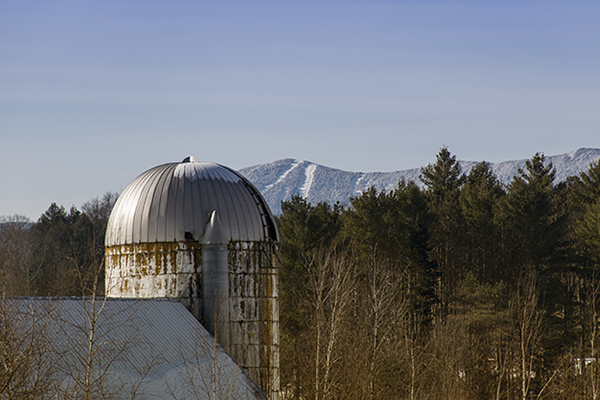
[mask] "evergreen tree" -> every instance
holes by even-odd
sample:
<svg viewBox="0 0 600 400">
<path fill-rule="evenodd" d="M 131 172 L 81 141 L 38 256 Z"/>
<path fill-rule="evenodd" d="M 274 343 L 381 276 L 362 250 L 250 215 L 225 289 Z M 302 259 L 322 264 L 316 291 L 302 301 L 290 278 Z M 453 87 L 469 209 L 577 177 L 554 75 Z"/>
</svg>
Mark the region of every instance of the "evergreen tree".
<svg viewBox="0 0 600 400">
<path fill-rule="evenodd" d="M 342 214 L 344 234 L 357 251 L 359 274 L 356 311 L 358 325 L 356 343 L 371 351 L 365 354 L 366 375 L 370 378 L 364 384 L 369 389 L 367 398 L 378 398 L 386 393 L 394 393 L 399 382 L 392 372 L 397 366 L 387 355 L 397 350 L 398 346 L 408 346 L 414 351 L 423 338 L 419 332 L 423 332 L 436 304 L 437 264 L 429 259 L 427 225 L 429 217 L 426 198 L 414 182 L 400 181 L 396 190 L 379 192 L 373 187 L 351 200 L 352 207 Z M 402 338 L 401 344 L 392 339 Z"/>
<path fill-rule="evenodd" d="M 593 204 L 600 200 L 600 160 L 598 160 L 589 164 L 588 170 L 581 173 L 578 178 L 579 182 L 577 193 L 577 197 L 583 204 Z"/>
<path fill-rule="evenodd" d="M 69 217 L 64 207 L 52 203 L 48 209 L 32 227 L 33 255 L 33 265 L 35 280 L 33 284 L 33 295 L 64 295 L 65 287 L 70 287 L 65 291 L 71 294 L 76 294 L 71 292 L 74 282 L 74 277 L 69 268 L 69 264 L 67 258 L 69 254 L 68 247 L 70 242 L 69 225 L 75 216 Z"/>
<path fill-rule="evenodd" d="M 104 290 L 104 243 L 106 227 L 110 213 L 117 197 L 114 193 L 107 193 L 100 199 L 93 199 L 83 205 L 83 212 L 73 206 L 68 212 L 62 207 L 53 202 L 48 209 L 31 228 L 31 242 L 32 260 L 30 268 L 32 280 L 30 294 L 37 295 L 71 295 L 75 296 L 88 295 L 92 292 L 98 295 L 102 295 Z"/>
<path fill-rule="evenodd" d="M 295 194 L 290 201 L 282 201 L 282 213 L 277 220 L 281 238 L 280 254 L 282 267 L 279 274 L 280 280 L 280 299 L 283 309 L 301 311 L 296 308 L 308 278 L 303 265 L 306 259 L 311 256 L 313 251 L 321 247 L 327 247 L 334 241 L 340 229 L 338 222 L 341 211 L 341 207 L 337 204 L 332 207 L 326 202 L 319 203 L 315 206 L 311 205 L 305 198 Z M 282 327 L 294 331 L 302 329 L 302 321 L 301 312 L 292 312 L 288 314 L 282 313 Z M 289 315 L 290 319 L 285 321 L 286 315 Z"/>
<path fill-rule="evenodd" d="M 443 307 L 447 310 L 449 298 L 459 287 L 465 271 L 464 258 L 465 251 L 464 244 L 464 226 L 459 200 L 460 189 L 466 179 L 455 156 L 451 155 L 447 148 L 443 147 L 436 157 L 436 163 L 422 168 L 420 178 L 427 188 L 426 192 L 430 211 L 433 217 L 430 232 L 431 254 L 439 266 L 441 279 L 440 284 L 440 292 Z"/>
<path fill-rule="evenodd" d="M 311 378 L 310 367 L 302 356 L 310 345 L 311 309 L 305 300 L 309 292 L 308 286 L 311 280 L 311 271 L 305 267 L 316 252 L 323 251 L 331 247 L 337 236 L 340 229 L 339 219 L 342 208 L 337 204 L 332 207 L 327 203 L 319 203 L 314 206 L 298 195 L 294 195 L 290 201 L 282 201 L 282 213 L 277 219 L 281 240 L 280 248 L 281 268 L 279 272 L 280 328 L 282 337 L 281 354 L 282 387 L 290 391 L 290 398 L 304 398 L 306 388 L 305 384 Z"/>
<path fill-rule="evenodd" d="M 596 266 L 600 266 L 600 201 L 592 204 L 589 204 L 583 218 L 578 226 L 577 232 L 579 240 L 583 244 L 586 258 L 593 266 L 596 270 Z"/>
<path fill-rule="evenodd" d="M 398 224 L 393 193 L 389 193 L 384 190 L 378 193 L 373 185 L 359 196 L 349 199 L 353 209 L 348 210 L 343 214 L 344 230 L 345 235 L 353 240 L 363 264 L 368 264 L 375 258 L 382 257 L 389 261 L 397 258 L 397 252 L 401 250 L 398 244 L 401 232 Z"/>
<path fill-rule="evenodd" d="M 510 263 L 504 267 L 507 271 L 511 271 L 513 281 L 518 282 L 519 278 L 528 274 L 532 271 L 547 272 L 551 265 L 556 265 L 563 236 L 563 221 L 558 218 L 559 214 L 554 202 L 555 188 L 553 184 L 556 172 L 551 163 L 545 165 L 545 158 L 543 154 L 537 153 L 532 159 L 526 162 L 526 170 L 519 169 L 518 173 L 509 185 L 508 192 L 504 199 L 499 216 L 499 222 L 505 230 L 506 254 L 505 260 Z"/>
<path fill-rule="evenodd" d="M 412 311 L 425 321 L 429 320 L 435 305 L 438 301 L 436 287 L 439 277 L 438 264 L 429 258 L 429 236 L 428 225 L 431 218 L 427 208 L 427 201 L 423 193 L 413 181 L 406 183 L 403 179 L 393 194 L 394 195 L 398 218 L 400 222 L 399 227 L 402 237 L 402 257 L 401 261 L 407 265 L 410 292 L 409 297 Z"/>
<path fill-rule="evenodd" d="M 556 172 L 551 163 L 546 163 L 544 155 L 537 153 L 531 160 L 526 162 L 526 170 L 519 170 L 519 175 L 515 176 L 502 203 L 500 218 L 504 235 L 504 267 L 508 274 L 509 287 L 516 293 L 522 293 L 529 286 L 536 288 L 539 307 L 544 316 L 545 333 L 540 346 L 544 354 L 543 366 L 538 372 L 542 376 L 550 363 L 555 362 L 560 353 L 574 341 L 572 302 L 569 286 L 569 249 L 567 239 L 567 219 L 561 202 L 564 185 L 554 186 L 554 180 Z"/>
<path fill-rule="evenodd" d="M 461 190 L 460 197 L 460 205 L 465 224 L 465 237 L 466 241 L 465 256 L 468 271 L 482 284 L 493 283 L 501 280 L 502 276 L 499 272 L 499 256 L 500 232 L 494 221 L 498 203 L 505 193 L 502 186 L 493 172 L 489 163 L 481 162 L 474 166 L 470 171 Z"/>
</svg>

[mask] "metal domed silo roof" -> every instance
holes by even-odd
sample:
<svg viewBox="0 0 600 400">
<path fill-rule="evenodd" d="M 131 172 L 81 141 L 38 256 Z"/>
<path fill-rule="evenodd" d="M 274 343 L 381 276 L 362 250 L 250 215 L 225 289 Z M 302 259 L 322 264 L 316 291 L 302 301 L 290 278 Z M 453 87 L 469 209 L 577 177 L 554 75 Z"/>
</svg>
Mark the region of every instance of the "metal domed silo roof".
<svg viewBox="0 0 600 400">
<path fill-rule="evenodd" d="M 106 246 L 129 244 L 180 241 L 191 239 L 202 240 L 207 225 L 215 210 L 223 232 L 232 241 L 253 241 L 278 240 L 278 234 L 273 217 L 265 201 L 257 189 L 240 174 L 224 166 L 209 162 L 196 162 L 193 157 L 188 157 L 179 163 L 169 163 L 152 168 L 141 174 L 128 185 L 119 197 L 110 216 L 106 233 Z"/>
</svg>

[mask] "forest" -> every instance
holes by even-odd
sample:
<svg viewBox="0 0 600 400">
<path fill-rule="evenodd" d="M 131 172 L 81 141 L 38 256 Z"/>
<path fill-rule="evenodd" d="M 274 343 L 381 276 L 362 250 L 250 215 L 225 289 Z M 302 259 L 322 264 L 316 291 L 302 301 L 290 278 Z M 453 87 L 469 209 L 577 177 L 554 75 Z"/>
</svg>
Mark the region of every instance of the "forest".
<svg viewBox="0 0 600 400">
<path fill-rule="evenodd" d="M 421 169 L 422 187 L 401 180 L 395 190 L 378 192 L 373 188 L 350 200 L 351 205 L 329 204 L 309 204 L 299 196 L 282 205 L 283 212 L 278 221 L 281 234 L 281 272 L 282 382 L 289 399 L 597 399 L 599 390 L 598 341 L 600 234 L 600 164 L 594 162 L 585 173 L 555 183 L 555 170 L 542 154 L 536 154 L 507 186 L 499 183 L 488 163 L 481 162 L 464 175 L 455 156 L 443 147 L 433 163 Z"/>
<path fill-rule="evenodd" d="M 480 163 L 464 174 L 456 157 L 443 147 L 433 163 L 421 169 L 422 186 L 401 180 L 393 191 L 369 189 L 346 204 L 309 203 L 298 195 L 283 204 L 277 220 L 281 238 L 279 256 L 281 396 L 286 399 L 597 399 L 600 391 L 600 330 L 600 162 L 592 163 L 587 171 L 556 183 L 554 167 L 538 152 L 507 186 L 500 183 L 487 162 Z M 19 215 L 0 219 L 0 278 L 4 296 L 77 296 L 103 293 L 104 229 L 117 195 L 108 193 L 77 208 L 66 209 L 53 203 L 35 223 Z"/>
</svg>

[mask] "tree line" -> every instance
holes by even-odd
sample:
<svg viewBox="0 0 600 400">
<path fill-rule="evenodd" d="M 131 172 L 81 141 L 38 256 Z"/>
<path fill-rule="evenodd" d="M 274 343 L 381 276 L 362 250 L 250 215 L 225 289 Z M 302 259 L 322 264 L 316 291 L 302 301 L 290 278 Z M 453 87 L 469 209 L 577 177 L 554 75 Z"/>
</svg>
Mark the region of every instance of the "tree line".
<svg viewBox="0 0 600 400">
<path fill-rule="evenodd" d="M 353 198 L 348 205 L 322 203 L 311 204 L 299 196 L 283 202 L 278 224 L 281 234 L 281 370 L 285 399 L 549 399 L 598 398 L 600 379 L 598 368 L 600 284 L 600 163 L 592 163 L 587 171 L 562 182 L 555 182 L 555 170 L 542 154 L 536 154 L 507 186 L 500 183 L 488 162 L 479 163 L 465 174 L 455 156 L 443 147 L 433 163 L 421 169 L 422 188 L 413 182 L 402 181 L 392 191 L 370 189 Z"/>
<path fill-rule="evenodd" d="M 99 198 L 94 198 L 84 204 L 79 211 L 74 205 L 69 211 L 53 202 L 35 223 L 27 218 L 19 215 L 0 217 L 0 282 L 3 296 L 65 296 L 104 295 L 104 241 L 106 225 L 117 195 L 113 193 L 107 193 Z"/>
<path fill-rule="evenodd" d="M 554 167 L 537 153 L 507 186 L 500 183 L 487 162 L 478 164 L 465 174 L 449 149 L 441 148 L 435 162 L 421 169 L 422 186 L 401 180 L 392 191 L 369 189 L 346 204 L 310 203 L 298 196 L 282 204 L 282 213 L 277 219 L 281 237 L 280 249 L 281 381 L 283 399 L 546 399 L 599 398 L 600 376 L 597 365 L 600 309 L 600 163 L 592 163 L 586 172 L 556 183 Z M 104 233 L 116 195 L 108 193 L 77 208 L 66 209 L 53 203 L 35 223 L 20 216 L 0 217 L 0 280 L 4 296 L 61 296 L 102 295 L 104 287 Z"/>
</svg>

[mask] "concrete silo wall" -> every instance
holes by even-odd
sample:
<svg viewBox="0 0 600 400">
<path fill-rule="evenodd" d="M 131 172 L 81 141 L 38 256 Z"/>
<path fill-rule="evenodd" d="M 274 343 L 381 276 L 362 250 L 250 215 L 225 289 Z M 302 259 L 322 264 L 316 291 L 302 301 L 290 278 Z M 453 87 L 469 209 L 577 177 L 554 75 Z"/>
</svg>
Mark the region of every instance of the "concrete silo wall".
<svg viewBox="0 0 600 400">
<path fill-rule="evenodd" d="M 108 297 L 135 298 L 146 298 L 169 297 L 180 299 L 191 312 L 200 320 L 202 315 L 202 302 L 201 245 L 193 240 L 184 242 L 176 242 L 123 245 L 107 247 L 105 251 L 105 292 Z"/>
<path fill-rule="evenodd" d="M 279 373 L 279 324 L 278 279 L 275 257 L 275 244 L 260 242 L 234 242 L 229 244 L 229 264 L 230 344 L 228 352 L 247 372 L 251 379 L 257 383 L 272 399 L 276 398 L 280 388 Z"/>
<path fill-rule="evenodd" d="M 201 244 L 196 241 L 191 240 L 184 242 L 176 242 L 113 246 L 106 248 L 106 294 L 110 297 L 144 298 L 169 297 L 180 299 L 218 340 L 223 348 L 272 399 L 277 399 L 279 390 L 279 326 L 278 279 L 275 259 L 276 245 L 271 242 L 231 242 L 225 245 L 215 244 Z"/>
</svg>

